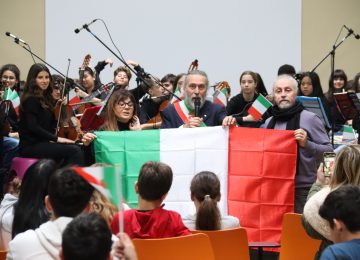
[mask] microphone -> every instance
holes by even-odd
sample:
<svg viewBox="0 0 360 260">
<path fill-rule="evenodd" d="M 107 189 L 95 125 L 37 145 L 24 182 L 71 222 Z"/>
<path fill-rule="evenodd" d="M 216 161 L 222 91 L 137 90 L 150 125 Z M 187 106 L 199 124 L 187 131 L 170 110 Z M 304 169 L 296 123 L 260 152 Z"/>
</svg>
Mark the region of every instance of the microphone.
<svg viewBox="0 0 360 260">
<path fill-rule="evenodd" d="M 356 39 L 360 39 L 360 35 L 359 34 L 355 34 L 353 30 L 350 28 L 349 28 L 345 25 L 344 24 L 344 28 L 347 29 L 347 30 L 350 35 L 353 34 Z"/>
<path fill-rule="evenodd" d="M 194 105 L 195 109 L 194 114 L 195 117 L 199 117 L 200 115 L 200 106 L 201 104 L 200 99 L 201 98 L 198 97 L 194 98 Z"/>
<path fill-rule="evenodd" d="M 10 33 L 11 32 L 6 32 L 5 35 L 10 37 L 14 38 L 15 42 L 18 43 L 20 42 L 24 44 L 27 44 L 25 41 Z"/>
<path fill-rule="evenodd" d="M 74 31 L 75 33 L 79 33 L 81 30 L 86 29 L 93 23 L 97 21 L 99 19 L 95 19 L 89 23 L 85 24 L 80 28 L 76 28 Z"/>
</svg>

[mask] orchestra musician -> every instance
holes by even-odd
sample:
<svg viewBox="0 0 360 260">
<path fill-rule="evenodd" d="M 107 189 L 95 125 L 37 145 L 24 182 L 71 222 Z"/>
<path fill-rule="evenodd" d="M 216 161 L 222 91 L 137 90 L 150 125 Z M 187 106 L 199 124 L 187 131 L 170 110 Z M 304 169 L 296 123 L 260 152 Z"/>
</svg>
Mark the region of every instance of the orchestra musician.
<svg viewBox="0 0 360 260">
<path fill-rule="evenodd" d="M 80 147 L 76 145 L 74 140 L 56 136 L 56 123 L 54 111 L 54 101 L 52 96 L 53 86 L 52 77 L 47 67 L 42 64 L 38 63 L 31 66 L 28 74 L 20 104 L 20 120 L 19 124 L 20 146 L 20 155 L 24 157 L 37 158 L 51 158 L 65 165 L 83 165 L 84 162 L 83 153 Z"/>
<path fill-rule="evenodd" d="M 206 100 L 206 96 L 209 84 L 207 76 L 205 72 L 197 70 L 194 70 L 189 72 L 185 78 L 184 85 L 184 100 L 170 104 L 165 108 L 162 114 L 162 123 L 161 128 L 179 128 L 177 127 L 191 128 L 203 126 L 215 126 L 219 125 L 228 126 L 235 124 L 235 119 L 231 117 L 227 117 L 224 106 L 219 105 Z M 197 109 L 197 100 L 199 100 L 199 106 Z M 198 108 L 198 116 L 196 114 Z"/>
<path fill-rule="evenodd" d="M 232 98 L 228 103 L 226 108 L 227 112 L 227 115 L 232 116 L 236 119 L 236 121 L 239 126 L 250 127 L 259 127 L 265 120 L 269 115 L 267 114 L 264 115 L 262 120 L 258 121 L 254 119 L 254 117 L 247 112 L 250 107 L 259 95 L 256 90 L 257 84 L 257 76 L 255 72 L 249 71 L 244 71 L 240 77 L 240 85 L 241 89 L 240 93 Z"/>
</svg>

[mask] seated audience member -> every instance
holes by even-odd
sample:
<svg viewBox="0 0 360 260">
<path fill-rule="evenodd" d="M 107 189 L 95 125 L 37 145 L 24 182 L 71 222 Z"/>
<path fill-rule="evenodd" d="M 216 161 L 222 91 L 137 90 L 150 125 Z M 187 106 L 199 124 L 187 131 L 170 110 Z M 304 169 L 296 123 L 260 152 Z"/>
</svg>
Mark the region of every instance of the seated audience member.
<svg viewBox="0 0 360 260">
<path fill-rule="evenodd" d="M 335 166 L 333 174 L 331 177 L 325 176 L 321 164 L 318 170 L 316 182 L 313 184 L 309 192 L 308 199 L 305 205 L 302 220 L 305 230 L 311 237 L 323 240 L 316 257 L 318 258 L 323 250 L 327 245 L 332 244 L 332 239 L 330 235 L 330 229 L 329 225 L 319 214 L 319 209 L 330 192 L 346 184 L 351 184 L 360 187 L 360 145 L 352 145 L 346 146 L 337 154 L 335 161 Z"/>
<path fill-rule="evenodd" d="M 326 198 L 323 204 L 320 208 L 319 213 L 322 218 L 326 219 L 330 226 L 330 232 L 332 240 L 335 244 L 327 247 L 321 256 L 320 260 L 341 259 L 360 259 L 360 221 L 359 223 L 360 215 L 360 189 L 358 186 L 346 185 L 331 192 Z"/>
<path fill-rule="evenodd" d="M 332 152 L 333 150 L 330 141 L 323 124 L 319 117 L 315 114 L 304 109 L 301 103 L 296 100 L 298 84 L 294 78 L 288 75 L 282 75 L 277 78 L 273 86 L 273 89 L 275 105 L 272 110 L 273 116 L 267 119 L 264 126 L 269 129 L 286 130 L 294 130 L 294 140 L 298 143 L 297 166 L 295 178 L 295 194 L 294 209 L 296 213 L 302 213 L 306 200 L 309 189 L 316 179 L 316 174 L 318 165 L 322 159 L 324 152 Z"/>
<path fill-rule="evenodd" d="M 91 212 L 94 212 L 102 216 L 109 226 L 110 226 L 112 220 L 116 212 L 118 211 L 116 207 L 110 202 L 108 198 L 103 195 L 102 193 L 97 190 L 94 190 L 94 192 L 92 196 L 90 201 L 91 203 Z"/>
<path fill-rule="evenodd" d="M 135 184 L 135 190 L 138 195 L 138 205 L 137 209 L 131 209 L 123 212 L 124 226 L 124 232 L 128 234 L 132 238 L 160 238 L 181 236 L 191 234 L 191 232 L 185 227 L 179 214 L 173 211 L 163 209 L 163 202 L 172 184 L 173 174 L 171 168 L 166 164 L 159 162 L 147 162 L 142 167 L 139 174 L 138 180 Z M 114 217 L 111 227 L 113 233 L 116 234 L 119 232 L 119 219 L 118 213 Z"/>
<path fill-rule="evenodd" d="M 220 187 L 220 182 L 217 176 L 212 172 L 204 171 L 195 175 L 192 180 L 190 188 L 191 194 L 191 199 L 194 203 L 196 208 L 196 215 L 191 215 L 183 219 L 185 226 L 192 230 L 213 230 L 228 229 L 235 228 L 240 226 L 238 218 L 231 216 L 221 216 L 220 212 L 218 208 L 217 203 L 221 198 Z"/>
<path fill-rule="evenodd" d="M 235 119 L 231 117 L 226 117 L 226 112 L 224 106 L 207 101 L 206 99 L 209 82 L 206 73 L 198 70 L 189 71 L 185 79 L 184 86 L 184 100 L 168 105 L 164 110 L 162 114 L 162 123 L 161 128 L 179 128 L 177 127 L 191 128 L 203 126 L 214 126 L 225 125 L 223 126 L 235 125 Z M 195 103 L 199 100 L 199 115 L 195 116 L 196 109 L 195 108 Z"/>
<path fill-rule="evenodd" d="M 115 241 L 112 252 L 112 235 L 111 231 L 104 220 L 98 214 L 94 213 L 87 214 L 83 213 L 73 219 L 67 226 L 62 235 L 62 248 L 60 251 L 60 258 L 63 260 L 70 260 L 74 259 L 78 260 L 87 259 L 95 259 L 99 260 L 114 259 L 111 257 L 116 257 L 120 260 L 137 260 L 135 248 L 130 238 L 124 233 L 118 234 L 117 236 L 118 240 Z"/>
<path fill-rule="evenodd" d="M 48 194 L 45 199 L 45 204 L 51 215 L 51 220 L 43 224 L 38 228 L 34 230 L 29 230 L 19 234 L 9 243 L 9 248 L 7 256 L 9 260 L 14 259 L 18 260 L 25 259 L 59 259 L 59 253 L 62 237 L 62 232 L 75 216 L 84 211 L 88 211 L 91 206 L 89 202 L 94 189 L 90 184 L 71 169 L 67 168 L 63 168 L 55 172 L 50 179 L 48 189 Z"/>
<path fill-rule="evenodd" d="M 66 227 L 62 235 L 62 247 L 60 251 L 60 258 L 64 260 L 83 260 L 92 259 L 103 260 L 110 259 L 110 254 L 112 246 L 112 234 L 105 220 L 99 215 L 95 213 L 91 213 L 89 214 L 83 213 L 74 218 Z"/>
<path fill-rule="evenodd" d="M 34 230 L 50 219 L 50 214 L 45 205 L 45 198 L 48 194 L 48 185 L 50 177 L 53 175 L 57 168 L 56 163 L 52 160 L 46 159 L 42 159 L 29 167 L 24 176 L 21 185 L 19 198 L 14 207 L 14 218 L 12 226 L 12 239 L 18 234 L 26 231 L 30 229 Z"/>
<path fill-rule="evenodd" d="M 13 211 L 14 205 L 18 200 L 18 198 L 20 190 L 20 179 L 16 177 L 11 182 L 9 186 L 9 192 L 5 194 L 5 195 L 0 205 L 0 250 L 7 250 L 8 248 L 8 244 L 11 239 L 12 226 L 14 214 Z"/>
</svg>

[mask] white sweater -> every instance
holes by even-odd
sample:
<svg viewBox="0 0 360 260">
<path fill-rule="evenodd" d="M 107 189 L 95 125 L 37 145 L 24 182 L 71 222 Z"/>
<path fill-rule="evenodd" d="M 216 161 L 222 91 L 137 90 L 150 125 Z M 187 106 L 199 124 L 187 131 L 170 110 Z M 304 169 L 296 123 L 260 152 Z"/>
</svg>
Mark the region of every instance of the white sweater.
<svg viewBox="0 0 360 260">
<path fill-rule="evenodd" d="M 0 249 L 5 250 L 7 250 L 9 241 L 11 240 L 12 230 L 12 226 L 14 215 L 14 205 L 18 200 L 18 198 L 8 193 L 6 193 L 1 203 L 0 208 L 0 228 L 1 232 L 0 233 Z"/>
</svg>

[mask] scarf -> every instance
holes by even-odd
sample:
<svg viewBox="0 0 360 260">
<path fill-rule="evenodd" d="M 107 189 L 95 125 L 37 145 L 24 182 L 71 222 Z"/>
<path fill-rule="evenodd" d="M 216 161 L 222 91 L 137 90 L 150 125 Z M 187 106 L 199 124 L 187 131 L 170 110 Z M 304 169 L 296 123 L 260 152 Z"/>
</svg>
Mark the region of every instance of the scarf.
<svg viewBox="0 0 360 260">
<path fill-rule="evenodd" d="M 294 106 L 291 107 L 284 110 L 280 110 L 278 106 L 274 106 L 273 109 L 273 116 L 270 121 L 267 127 L 269 129 L 274 129 L 275 126 L 277 121 L 286 122 L 287 122 L 286 130 L 295 130 L 300 128 L 300 115 L 301 113 L 304 109 L 303 105 L 299 102 L 296 102 Z"/>
</svg>

